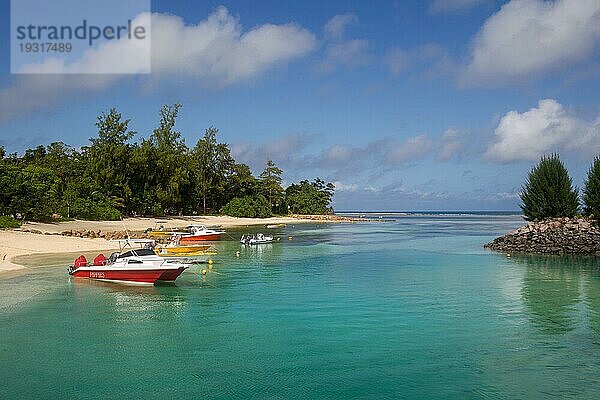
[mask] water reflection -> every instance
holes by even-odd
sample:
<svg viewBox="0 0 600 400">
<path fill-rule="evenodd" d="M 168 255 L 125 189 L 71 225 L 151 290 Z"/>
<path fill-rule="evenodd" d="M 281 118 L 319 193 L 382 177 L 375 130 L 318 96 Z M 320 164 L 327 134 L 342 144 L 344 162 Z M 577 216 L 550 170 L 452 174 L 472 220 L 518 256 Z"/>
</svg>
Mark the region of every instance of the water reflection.
<svg viewBox="0 0 600 400">
<path fill-rule="evenodd" d="M 522 256 L 514 259 L 518 263 L 522 264 L 526 267 L 522 289 L 522 300 L 529 310 L 534 324 L 546 333 L 555 334 L 563 334 L 570 331 L 574 328 L 574 306 L 581 300 L 580 285 L 581 273 L 571 258 L 529 256 Z"/>
<path fill-rule="evenodd" d="M 592 276 L 586 288 L 586 300 L 590 313 L 589 319 L 590 327 L 597 335 L 600 335 L 600 277 L 596 276 Z"/>
<path fill-rule="evenodd" d="M 179 315 L 185 310 L 187 303 L 185 292 L 175 285 L 165 286 L 151 286 L 129 285 L 85 279 L 72 279 L 72 288 L 76 307 L 83 312 L 92 312 L 96 310 L 106 313 L 107 305 L 111 305 L 116 318 L 125 320 L 133 316 L 137 319 L 150 319 L 155 318 L 157 312 L 163 315 Z"/>
</svg>

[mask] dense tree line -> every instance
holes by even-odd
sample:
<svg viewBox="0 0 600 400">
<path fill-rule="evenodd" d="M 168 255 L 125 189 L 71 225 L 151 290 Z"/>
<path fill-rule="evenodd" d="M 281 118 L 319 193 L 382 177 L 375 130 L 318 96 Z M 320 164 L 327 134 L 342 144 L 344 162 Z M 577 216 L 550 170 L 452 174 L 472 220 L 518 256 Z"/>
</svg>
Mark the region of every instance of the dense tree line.
<svg viewBox="0 0 600 400">
<path fill-rule="evenodd" d="M 575 217 L 580 211 L 580 200 L 583 204 L 583 214 L 600 220 L 600 157 L 595 158 L 589 170 L 583 191 L 583 195 L 580 199 L 578 188 L 574 186 L 568 171 L 558 155 L 553 154 L 542 157 L 540 161 L 529 173 L 521 193 L 522 209 L 526 220 L 533 221 L 561 217 Z"/>
<path fill-rule="evenodd" d="M 305 214 L 329 213 L 334 187 L 317 178 L 313 183 L 303 181 L 286 189 L 282 188 L 282 170 L 269 159 L 260 177 L 254 177 L 248 165 L 236 163 L 227 144 L 218 142 L 218 129 L 210 126 L 192 148 L 187 147 L 181 134 L 175 127 L 181 104 L 161 108 L 158 125 L 148 137 L 135 141 L 136 132 L 129 129 L 130 120 L 124 118 L 115 108 L 101 114 L 96 121 L 97 135 L 90 139 L 90 145 L 77 149 L 60 142 L 27 150 L 23 155 L 8 154 L 0 146 L 0 216 L 10 216 L 30 220 L 46 220 L 53 217 L 92 219 L 117 219 L 123 216 L 159 215 L 188 215 L 224 212 L 236 216 L 267 216 L 291 212 Z"/>
</svg>

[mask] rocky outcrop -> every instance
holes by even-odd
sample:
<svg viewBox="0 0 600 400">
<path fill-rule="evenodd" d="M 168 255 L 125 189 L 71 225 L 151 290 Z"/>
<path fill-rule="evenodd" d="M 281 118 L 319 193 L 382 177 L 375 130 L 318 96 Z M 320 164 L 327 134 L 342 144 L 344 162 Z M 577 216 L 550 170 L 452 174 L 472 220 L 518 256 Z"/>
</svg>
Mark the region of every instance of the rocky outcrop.
<svg viewBox="0 0 600 400">
<path fill-rule="evenodd" d="M 370 219 L 360 217 L 341 216 L 333 214 L 319 214 L 315 215 L 301 214 L 291 214 L 290 216 L 293 218 L 310 220 L 318 222 L 367 222 L 374 221 Z"/>
<path fill-rule="evenodd" d="M 590 255 L 595 254 L 600 255 L 600 225 L 596 221 L 584 218 L 559 218 L 535 222 L 531 222 L 485 245 L 484 248 L 502 252 L 544 254 L 581 254 Z"/>
<path fill-rule="evenodd" d="M 144 232 L 109 231 L 105 232 L 98 230 L 99 231 L 87 230 L 73 230 L 63 231 L 59 233 L 57 232 L 42 232 L 38 230 L 34 229 L 22 229 L 19 231 L 37 234 L 52 235 L 58 235 L 75 237 L 86 238 L 102 238 L 107 240 L 120 239 L 124 239 L 128 237 L 133 238 L 153 238 Z"/>
</svg>

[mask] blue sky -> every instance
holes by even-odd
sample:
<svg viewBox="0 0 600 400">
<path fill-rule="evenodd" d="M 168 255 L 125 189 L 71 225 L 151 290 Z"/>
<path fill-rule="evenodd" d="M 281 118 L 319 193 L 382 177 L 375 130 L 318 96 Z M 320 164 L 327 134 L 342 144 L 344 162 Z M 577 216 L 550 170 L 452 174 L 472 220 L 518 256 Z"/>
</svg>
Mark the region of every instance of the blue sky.
<svg viewBox="0 0 600 400">
<path fill-rule="evenodd" d="M 558 150 L 569 168 L 576 184 L 581 187 L 591 159 L 600 152 L 600 55 L 600 0 L 524 0 L 339 1 L 315 2 L 279 1 L 152 1 L 152 73 L 119 75 L 69 74 L 10 74 L 10 16 L 8 0 L 0 0 L 0 55 L 0 143 L 10 152 L 22 152 L 27 148 L 60 140 L 75 146 L 85 145 L 95 133 L 94 121 L 100 112 L 116 106 L 131 122 L 139 137 L 148 135 L 157 122 L 160 106 L 178 101 L 184 104 L 177 127 L 191 147 L 208 125 L 220 128 L 220 139 L 230 144 L 237 161 L 247 163 L 258 173 L 269 157 L 282 166 L 286 183 L 317 176 L 336 183 L 335 207 L 339 210 L 508 210 L 519 209 L 518 191 L 528 171 L 541 155 Z M 103 57 L 98 63 L 118 63 L 119 58 Z"/>
</svg>

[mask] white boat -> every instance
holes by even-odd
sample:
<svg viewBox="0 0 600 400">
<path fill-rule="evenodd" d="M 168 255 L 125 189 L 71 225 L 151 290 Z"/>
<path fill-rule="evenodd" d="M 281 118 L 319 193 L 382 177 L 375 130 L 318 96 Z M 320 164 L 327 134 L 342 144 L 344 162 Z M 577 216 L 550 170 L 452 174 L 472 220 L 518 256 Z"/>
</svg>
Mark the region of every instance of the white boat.
<svg viewBox="0 0 600 400">
<path fill-rule="evenodd" d="M 190 233 L 184 234 L 175 233 L 178 237 L 179 243 L 183 245 L 186 244 L 190 244 L 201 243 L 205 241 L 214 241 L 219 239 L 220 235 L 224 233 L 224 231 L 212 229 L 210 229 L 203 225 L 190 225 L 187 227 Z"/>
<path fill-rule="evenodd" d="M 272 243 L 274 239 L 274 237 L 272 236 L 268 236 L 261 233 L 256 233 L 258 234 L 246 234 L 241 237 L 240 242 L 241 243 L 247 245 L 256 245 L 261 244 Z"/>
<path fill-rule="evenodd" d="M 69 274 L 76 278 L 83 278 L 120 283 L 135 284 L 154 284 L 158 282 L 173 282 L 184 271 L 190 267 L 189 263 L 167 259 L 158 256 L 153 250 L 154 240 L 142 239 L 118 239 L 120 251 L 112 253 L 107 260 L 102 253 L 94 259 L 92 264 L 88 265 L 87 259 L 82 255 L 75 260 L 74 265 L 68 268 Z M 145 247 L 134 249 L 132 244 L 138 244 Z"/>
</svg>

